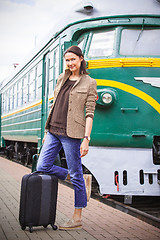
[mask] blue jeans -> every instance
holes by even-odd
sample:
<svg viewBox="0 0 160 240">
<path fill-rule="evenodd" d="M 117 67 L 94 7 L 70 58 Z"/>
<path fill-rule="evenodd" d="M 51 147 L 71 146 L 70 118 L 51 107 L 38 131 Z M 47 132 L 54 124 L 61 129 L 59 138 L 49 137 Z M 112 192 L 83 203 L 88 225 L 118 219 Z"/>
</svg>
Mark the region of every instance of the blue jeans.
<svg viewBox="0 0 160 240">
<path fill-rule="evenodd" d="M 39 157 L 37 165 L 37 171 L 43 171 L 56 176 L 60 179 L 65 180 L 67 176 L 69 170 L 70 178 L 70 179 L 74 187 L 75 197 L 75 208 L 82 208 L 87 206 L 87 199 L 85 185 L 83 175 L 82 165 L 80 155 L 80 150 L 81 140 L 79 139 L 75 139 L 64 136 L 54 135 L 49 132 L 48 132 Z M 68 170 L 64 168 L 57 166 L 53 164 L 56 157 L 63 146 L 63 148 L 65 153 Z"/>
</svg>

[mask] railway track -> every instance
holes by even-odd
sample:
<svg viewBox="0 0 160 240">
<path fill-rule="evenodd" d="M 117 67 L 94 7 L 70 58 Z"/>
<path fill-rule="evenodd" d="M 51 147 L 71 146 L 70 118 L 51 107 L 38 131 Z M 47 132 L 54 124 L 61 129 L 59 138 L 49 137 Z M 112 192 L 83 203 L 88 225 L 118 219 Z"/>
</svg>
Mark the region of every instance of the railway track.
<svg viewBox="0 0 160 240">
<path fill-rule="evenodd" d="M 154 226 L 160 228 L 160 207 L 159 205 L 158 210 L 155 210 L 156 206 L 156 200 L 155 202 L 155 206 L 152 207 L 148 205 L 144 202 L 139 203 L 139 206 L 136 206 L 136 204 L 127 205 L 122 202 L 117 200 L 112 196 L 109 198 L 105 199 L 95 194 L 93 194 L 92 197 L 108 205 L 121 211 L 131 215 L 137 218 Z M 139 202 L 138 198 L 137 196 L 137 201 Z M 145 208 L 143 207 L 144 205 L 145 207 Z M 147 200 L 147 197 L 146 198 Z M 158 198 L 159 200 L 159 197 Z"/>
</svg>

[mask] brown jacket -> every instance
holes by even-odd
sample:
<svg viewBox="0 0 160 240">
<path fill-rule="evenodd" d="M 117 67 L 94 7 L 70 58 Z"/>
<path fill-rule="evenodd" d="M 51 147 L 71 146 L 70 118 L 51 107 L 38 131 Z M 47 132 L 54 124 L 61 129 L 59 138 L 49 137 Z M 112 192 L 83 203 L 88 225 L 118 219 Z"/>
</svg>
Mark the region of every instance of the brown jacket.
<svg viewBox="0 0 160 240">
<path fill-rule="evenodd" d="M 85 117 L 90 116 L 94 116 L 94 112 L 96 103 L 97 91 L 97 86 L 96 81 L 89 76 L 87 75 L 81 75 L 80 79 L 75 83 L 70 92 L 69 97 L 69 101 L 67 119 L 67 127 L 66 131 L 68 136 L 72 138 L 84 138 L 85 130 Z M 64 74 L 63 72 L 59 77 L 54 92 L 54 99 L 48 118 L 46 122 L 45 129 L 47 130 L 49 129 L 49 125 L 52 113 L 56 99 L 61 88 L 65 82 L 69 77 L 71 74 L 70 70 L 66 70 Z"/>
</svg>

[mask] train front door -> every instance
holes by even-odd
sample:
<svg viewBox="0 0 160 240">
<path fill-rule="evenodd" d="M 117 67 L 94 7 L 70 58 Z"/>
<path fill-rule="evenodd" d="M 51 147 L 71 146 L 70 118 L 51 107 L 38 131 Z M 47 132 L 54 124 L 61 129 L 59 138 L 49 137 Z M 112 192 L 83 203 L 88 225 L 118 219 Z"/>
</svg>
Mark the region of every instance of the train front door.
<svg viewBox="0 0 160 240">
<path fill-rule="evenodd" d="M 48 115 L 48 110 L 49 112 L 48 105 L 49 97 L 48 99 L 49 91 L 49 72 L 50 62 L 49 53 L 48 53 L 44 55 L 43 60 L 43 67 L 42 84 L 42 100 L 41 117 L 41 142 L 44 136 L 45 125 Z"/>
</svg>

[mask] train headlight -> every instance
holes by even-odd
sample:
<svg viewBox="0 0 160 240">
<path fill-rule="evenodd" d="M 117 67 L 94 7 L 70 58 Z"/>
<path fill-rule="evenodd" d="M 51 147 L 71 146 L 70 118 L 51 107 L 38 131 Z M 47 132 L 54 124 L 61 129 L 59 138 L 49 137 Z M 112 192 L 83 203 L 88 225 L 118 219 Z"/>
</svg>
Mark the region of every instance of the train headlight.
<svg viewBox="0 0 160 240">
<path fill-rule="evenodd" d="M 116 91 L 113 89 L 101 89 L 97 90 L 98 95 L 97 98 L 97 105 L 104 107 L 108 107 L 112 105 L 115 102 L 116 98 Z"/>
<path fill-rule="evenodd" d="M 109 93 L 104 93 L 102 96 L 102 100 L 104 104 L 110 104 L 112 101 L 112 95 Z"/>
</svg>

